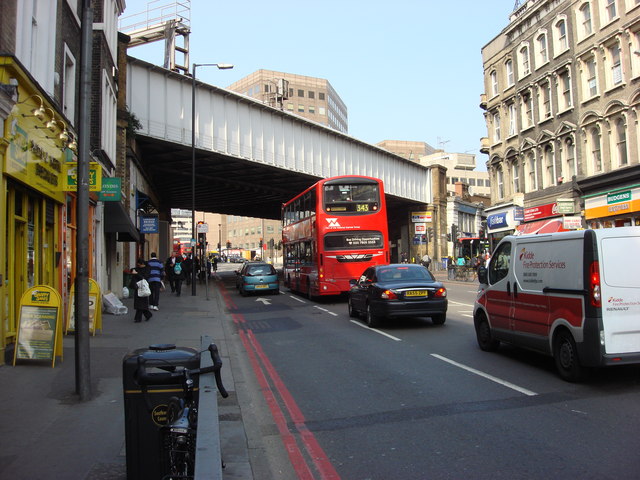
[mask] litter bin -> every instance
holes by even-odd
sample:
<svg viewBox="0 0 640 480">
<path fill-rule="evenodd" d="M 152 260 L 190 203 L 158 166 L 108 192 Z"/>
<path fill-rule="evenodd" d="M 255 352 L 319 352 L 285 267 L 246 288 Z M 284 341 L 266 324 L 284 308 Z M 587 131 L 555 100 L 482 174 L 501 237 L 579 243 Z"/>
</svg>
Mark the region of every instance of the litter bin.
<svg viewBox="0 0 640 480">
<path fill-rule="evenodd" d="M 136 374 L 139 358 L 144 358 L 147 373 L 172 371 L 174 366 L 190 369 L 198 368 L 200 364 L 200 353 L 194 349 L 167 344 L 153 345 L 145 349 L 138 349 L 126 355 L 123 360 L 123 378 L 127 476 L 127 480 L 144 479 L 160 479 L 169 473 L 164 471 L 164 462 L 160 461 L 162 452 L 162 440 L 160 430 L 166 419 L 168 401 L 170 397 L 178 395 L 182 392 L 182 384 L 154 385 L 143 387 L 136 382 Z M 198 375 L 193 378 L 195 390 L 198 385 Z"/>
</svg>

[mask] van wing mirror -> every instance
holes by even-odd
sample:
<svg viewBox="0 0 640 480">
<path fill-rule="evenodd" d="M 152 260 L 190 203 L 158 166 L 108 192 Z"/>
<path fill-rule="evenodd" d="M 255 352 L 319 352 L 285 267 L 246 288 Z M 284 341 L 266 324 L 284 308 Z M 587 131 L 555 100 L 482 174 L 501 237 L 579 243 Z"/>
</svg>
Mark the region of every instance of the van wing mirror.
<svg viewBox="0 0 640 480">
<path fill-rule="evenodd" d="M 487 277 L 488 277 L 487 272 L 487 268 L 483 266 L 479 267 L 477 272 L 478 274 L 478 280 L 480 284 L 488 284 Z"/>
</svg>

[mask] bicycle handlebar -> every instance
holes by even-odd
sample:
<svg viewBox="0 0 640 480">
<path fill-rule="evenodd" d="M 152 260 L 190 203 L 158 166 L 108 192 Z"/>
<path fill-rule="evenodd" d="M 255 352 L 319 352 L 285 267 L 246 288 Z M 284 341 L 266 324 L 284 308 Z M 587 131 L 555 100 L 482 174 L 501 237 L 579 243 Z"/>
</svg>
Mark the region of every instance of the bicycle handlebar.
<svg viewBox="0 0 640 480">
<path fill-rule="evenodd" d="M 179 380 L 183 381 L 190 376 L 199 375 L 213 372 L 214 374 L 217 388 L 223 398 L 227 398 L 228 394 L 222 382 L 221 373 L 222 362 L 216 345 L 212 342 L 208 348 L 213 362 L 212 366 L 193 369 L 183 369 L 175 372 L 175 366 L 171 366 L 172 371 L 148 373 L 145 365 L 146 361 L 143 357 L 138 357 L 138 368 L 135 373 L 135 378 L 138 383 L 143 386 L 154 385 L 167 385 L 172 384 Z"/>
</svg>

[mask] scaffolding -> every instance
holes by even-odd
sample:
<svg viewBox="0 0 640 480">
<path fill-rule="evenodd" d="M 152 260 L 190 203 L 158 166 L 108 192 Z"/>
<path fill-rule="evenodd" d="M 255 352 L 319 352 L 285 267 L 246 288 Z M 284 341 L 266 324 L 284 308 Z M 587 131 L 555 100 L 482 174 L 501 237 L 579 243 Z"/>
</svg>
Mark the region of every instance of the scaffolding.
<svg viewBox="0 0 640 480">
<path fill-rule="evenodd" d="M 120 21 L 120 31 L 130 36 L 131 40 L 128 47 L 131 48 L 161 40 L 165 41 L 164 67 L 176 72 L 189 73 L 189 41 L 191 0 L 153 0 L 148 3 L 146 11 L 122 17 Z"/>
</svg>

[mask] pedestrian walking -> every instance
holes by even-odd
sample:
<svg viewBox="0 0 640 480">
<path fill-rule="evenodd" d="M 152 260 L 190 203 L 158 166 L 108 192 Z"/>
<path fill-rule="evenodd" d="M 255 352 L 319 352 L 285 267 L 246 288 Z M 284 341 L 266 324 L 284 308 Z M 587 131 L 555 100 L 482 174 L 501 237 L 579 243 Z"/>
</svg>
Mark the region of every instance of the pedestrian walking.
<svg viewBox="0 0 640 480">
<path fill-rule="evenodd" d="M 149 261 L 147 262 L 148 272 L 148 280 L 151 291 L 151 295 L 149 301 L 149 306 L 150 310 L 159 311 L 159 298 L 162 285 L 162 281 L 164 274 L 164 267 L 162 262 L 158 260 L 156 253 L 151 253 Z"/>
<path fill-rule="evenodd" d="M 425 253 L 425 255 L 423 256 L 421 261 L 422 265 L 429 269 L 431 264 L 431 259 L 429 255 Z"/>
<path fill-rule="evenodd" d="M 171 256 L 167 259 L 164 265 L 165 278 L 171 289 L 171 293 L 175 293 L 176 289 L 175 286 L 174 271 L 174 267 L 177 259 L 179 255 L 174 251 Z"/>
<path fill-rule="evenodd" d="M 145 317 L 145 321 L 147 321 L 153 316 L 149 309 L 149 296 L 140 297 L 138 293 L 138 282 L 143 279 L 147 280 L 148 274 L 148 269 L 144 260 L 141 258 L 137 260 L 137 266 L 131 270 L 132 277 L 129 286 L 130 291 L 134 292 L 134 304 L 133 306 L 136 312 L 134 318 L 134 323 L 140 323 L 143 315 Z"/>
<path fill-rule="evenodd" d="M 185 262 L 181 256 L 177 256 L 173 269 L 173 278 L 176 295 L 179 296 L 181 295 L 181 291 L 182 283 L 185 280 L 186 276 L 185 270 L 183 266 Z"/>
</svg>

